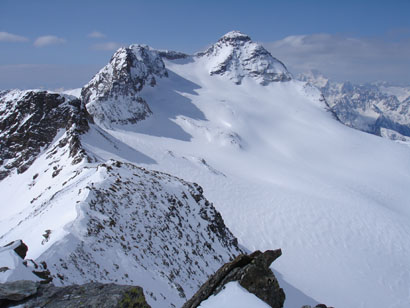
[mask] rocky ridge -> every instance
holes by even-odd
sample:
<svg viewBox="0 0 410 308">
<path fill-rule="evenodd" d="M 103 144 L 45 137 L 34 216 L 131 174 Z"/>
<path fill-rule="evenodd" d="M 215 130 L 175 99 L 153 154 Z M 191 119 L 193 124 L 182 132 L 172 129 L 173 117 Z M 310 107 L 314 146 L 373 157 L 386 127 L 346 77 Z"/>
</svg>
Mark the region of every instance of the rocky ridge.
<svg viewBox="0 0 410 308">
<path fill-rule="evenodd" d="M 271 263 L 281 255 L 281 249 L 275 251 L 270 250 L 263 252 L 257 251 L 249 255 L 242 254 L 237 257 L 231 262 L 224 265 L 204 283 L 191 299 L 184 304 L 182 308 L 195 308 L 212 295 L 218 294 L 224 287 L 228 283 L 232 281 L 238 281 L 241 286 L 251 293 L 252 293 L 265 302 L 272 308 L 282 308 L 285 300 L 285 293 L 280 287 L 276 278 L 270 268 Z"/>
<path fill-rule="evenodd" d="M 63 148 L 68 152 L 73 164 L 79 163 L 86 156 L 80 145 L 80 136 L 88 131 L 90 118 L 81 100 L 71 96 L 57 94 L 39 90 L 27 91 L 12 90 L 0 92 L 0 181 L 14 171 L 21 173 L 28 169 L 42 151 L 50 146 L 56 137 L 60 137 L 58 147 Z"/>
</svg>

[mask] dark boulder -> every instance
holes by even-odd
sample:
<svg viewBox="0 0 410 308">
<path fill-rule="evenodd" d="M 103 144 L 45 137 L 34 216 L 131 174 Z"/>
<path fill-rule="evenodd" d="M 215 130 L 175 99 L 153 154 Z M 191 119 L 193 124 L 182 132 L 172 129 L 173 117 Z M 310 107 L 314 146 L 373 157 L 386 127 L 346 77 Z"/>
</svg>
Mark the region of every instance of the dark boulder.
<svg viewBox="0 0 410 308">
<path fill-rule="evenodd" d="M 25 258 L 27 253 L 28 249 L 27 245 L 21 240 L 17 240 L 17 241 L 10 242 L 10 243 L 4 246 L 5 247 L 13 246 L 13 249 L 17 255 L 23 259 Z"/>
<path fill-rule="evenodd" d="M 276 250 L 270 250 L 263 252 L 257 251 L 249 255 L 240 255 L 231 262 L 224 265 L 213 275 L 201 287 L 197 292 L 182 308 L 195 308 L 212 295 L 218 294 L 224 287 L 228 283 L 234 281 L 238 281 L 241 286 L 274 308 L 282 308 L 285 298 L 285 293 L 280 287 L 278 281 L 269 267 L 273 261 L 281 255 L 281 249 Z"/>
</svg>

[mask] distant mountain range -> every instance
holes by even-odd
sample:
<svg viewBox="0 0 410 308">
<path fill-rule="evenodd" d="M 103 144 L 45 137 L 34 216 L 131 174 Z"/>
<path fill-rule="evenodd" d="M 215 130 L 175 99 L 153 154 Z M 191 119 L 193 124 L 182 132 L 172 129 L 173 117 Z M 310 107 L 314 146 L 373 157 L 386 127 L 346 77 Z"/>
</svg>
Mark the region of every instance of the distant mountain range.
<svg viewBox="0 0 410 308">
<path fill-rule="evenodd" d="M 410 86 L 393 86 L 383 82 L 363 84 L 355 84 L 348 82 L 336 82 L 332 81 L 316 71 L 298 75 L 298 79 L 318 87 L 323 94 L 330 108 L 341 122 L 346 125 L 359 130 L 394 140 L 406 142 L 410 141 Z"/>
</svg>

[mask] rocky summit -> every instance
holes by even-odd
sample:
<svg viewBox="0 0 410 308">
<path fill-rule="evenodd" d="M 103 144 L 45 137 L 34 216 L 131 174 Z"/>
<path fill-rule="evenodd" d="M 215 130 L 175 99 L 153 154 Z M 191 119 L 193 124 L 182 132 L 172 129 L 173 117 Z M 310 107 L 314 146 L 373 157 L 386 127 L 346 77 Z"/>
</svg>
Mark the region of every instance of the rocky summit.
<svg viewBox="0 0 410 308">
<path fill-rule="evenodd" d="M 272 82 L 283 81 L 290 81 L 291 75 L 286 68 L 284 64 L 274 57 L 261 45 L 252 41 L 250 37 L 238 31 L 232 31 L 221 37 L 217 42 L 202 53 L 198 53 L 198 56 L 205 58 L 208 63 L 208 67 L 210 75 L 216 75 L 227 76 L 237 84 L 241 84 L 244 77 L 248 76 L 256 80 L 262 85 L 266 85 Z"/>
<path fill-rule="evenodd" d="M 83 87 L 81 94 L 88 111 L 99 124 L 109 127 L 113 124 L 120 124 L 135 123 L 144 119 L 152 113 L 146 102 L 139 94 L 139 93 L 145 85 L 153 87 L 156 83 L 156 78 L 167 77 L 167 72 L 161 57 L 158 52 L 145 45 L 132 45 L 128 47 L 120 48 L 112 57 L 109 63 L 97 73 L 89 83 Z"/>
</svg>

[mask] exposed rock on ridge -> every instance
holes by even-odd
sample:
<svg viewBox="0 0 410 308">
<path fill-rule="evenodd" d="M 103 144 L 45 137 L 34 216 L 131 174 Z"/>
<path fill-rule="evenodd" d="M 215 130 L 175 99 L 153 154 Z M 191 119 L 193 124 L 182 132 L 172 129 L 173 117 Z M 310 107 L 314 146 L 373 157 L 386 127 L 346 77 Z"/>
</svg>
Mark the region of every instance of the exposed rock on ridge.
<svg viewBox="0 0 410 308">
<path fill-rule="evenodd" d="M 0 181 L 16 169 L 18 174 L 24 172 L 34 161 L 43 149 L 48 147 L 57 135 L 60 130 L 65 131 L 65 136 L 60 142 L 59 146 L 62 147 L 68 145 L 69 156 L 73 158 L 72 163 L 78 163 L 85 155 L 80 146 L 79 136 L 88 130 L 88 115 L 81 101 L 71 96 L 57 94 L 44 91 L 25 91 L 13 90 L 0 92 Z"/>
<path fill-rule="evenodd" d="M 134 123 L 144 119 L 151 114 L 151 111 L 143 98 L 138 94 L 145 85 L 155 86 L 156 82 L 156 78 L 167 77 L 168 75 L 161 57 L 158 52 L 145 45 L 132 45 L 117 50 L 107 65 L 98 72 L 88 84 L 83 87 L 81 94 L 88 111 L 98 123 L 108 127 L 114 124 L 121 124 Z"/>
<path fill-rule="evenodd" d="M 274 251 L 270 250 L 263 252 L 257 251 L 249 255 L 240 255 L 231 262 L 224 265 L 213 275 L 206 282 L 189 301 L 184 304 L 182 308 L 195 308 L 212 295 L 218 294 L 224 287 L 228 283 L 234 281 L 238 281 L 241 286 L 265 302 L 271 307 L 276 308 L 282 308 L 285 300 L 285 293 L 280 287 L 277 280 L 269 267 L 273 261 L 277 259 L 281 254 L 281 250 L 279 249 Z"/>
<path fill-rule="evenodd" d="M 261 84 L 266 85 L 272 82 L 287 81 L 291 80 L 291 75 L 287 70 L 284 64 L 274 57 L 261 45 L 253 42 L 250 37 L 238 31 L 233 31 L 226 34 L 213 45 L 203 53 L 197 53 L 198 56 L 206 59 L 208 63 L 210 75 L 216 75 L 227 76 L 236 83 L 240 85 L 244 77 L 250 77 L 256 80 Z"/>
<path fill-rule="evenodd" d="M 78 204 L 78 219 L 64 229 L 70 234 L 67 240 L 58 242 L 36 260 L 46 260 L 56 284 L 84 283 L 94 281 L 138 285 L 157 285 L 155 293 L 150 293 L 149 298 L 150 303 L 157 301 L 157 307 L 162 307 L 166 303 L 179 307 L 215 270 L 241 252 L 236 239 L 225 226 L 221 216 L 203 195 L 202 188 L 164 173 L 148 170 L 116 161 L 111 161 L 105 164 L 99 165 L 92 178 L 77 189 L 88 192 L 85 200 Z M 73 177 L 72 182 L 79 181 Z"/>
</svg>

